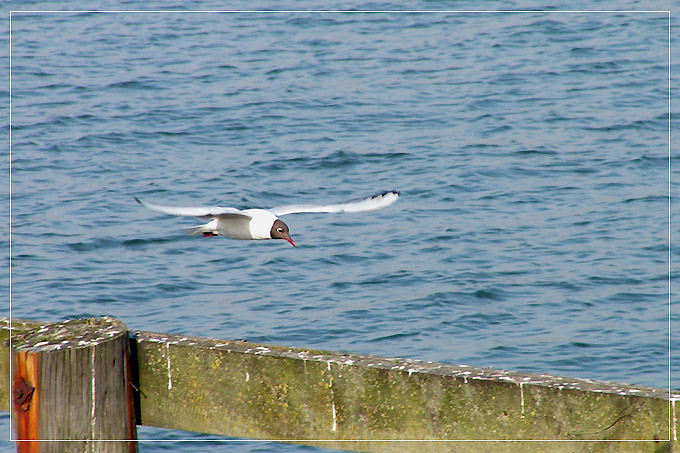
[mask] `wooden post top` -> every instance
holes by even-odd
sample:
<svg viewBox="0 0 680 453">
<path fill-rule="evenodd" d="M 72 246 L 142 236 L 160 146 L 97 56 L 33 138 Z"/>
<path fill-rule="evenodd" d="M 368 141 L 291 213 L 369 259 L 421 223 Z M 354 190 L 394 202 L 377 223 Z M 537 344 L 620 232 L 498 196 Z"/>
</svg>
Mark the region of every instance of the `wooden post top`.
<svg viewBox="0 0 680 453">
<path fill-rule="evenodd" d="M 120 321 L 111 317 L 102 317 L 71 320 L 62 322 L 44 324 L 37 328 L 11 335 L 12 350 L 18 351 L 48 352 L 53 350 L 87 348 L 127 332 L 126 326 Z"/>
</svg>

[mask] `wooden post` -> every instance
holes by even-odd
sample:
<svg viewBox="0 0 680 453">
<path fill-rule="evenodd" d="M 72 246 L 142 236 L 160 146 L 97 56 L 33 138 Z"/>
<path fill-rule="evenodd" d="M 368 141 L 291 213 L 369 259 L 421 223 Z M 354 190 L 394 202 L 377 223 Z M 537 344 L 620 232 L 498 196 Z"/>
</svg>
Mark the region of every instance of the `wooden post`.
<svg viewBox="0 0 680 453">
<path fill-rule="evenodd" d="M 18 453 L 73 451 L 77 452 L 136 452 L 136 426 L 134 416 L 133 390 L 131 384 L 130 353 L 127 327 L 113 318 L 104 318 L 76 320 L 45 325 L 11 337 L 13 384 L 13 411 Z"/>
</svg>

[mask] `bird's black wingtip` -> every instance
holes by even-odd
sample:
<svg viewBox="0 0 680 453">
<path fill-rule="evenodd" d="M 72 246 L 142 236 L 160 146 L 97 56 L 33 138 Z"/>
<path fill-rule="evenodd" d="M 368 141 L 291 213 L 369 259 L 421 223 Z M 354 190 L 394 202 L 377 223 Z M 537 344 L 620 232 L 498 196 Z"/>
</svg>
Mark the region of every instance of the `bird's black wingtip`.
<svg viewBox="0 0 680 453">
<path fill-rule="evenodd" d="M 387 196 L 394 195 L 398 198 L 400 196 L 400 192 L 396 190 L 387 190 L 377 194 L 369 198 L 375 199 L 382 198 Z"/>
<path fill-rule="evenodd" d="M 135 195 L 134 198 L 138 204 L 142 204 L 141 200 L 137 197 Z"/>
<path fill-rule="evenodd" d="M 375 199 L 381 199 L 385 197 L 392 196 L 396 196 L 394 197 L 399 198 L 400 194 L 400 191 L 394 190 L 386 190 L 388 191 L 383 191 L 383 192 L 370 197 L 368 198 Z"/>
</svg>

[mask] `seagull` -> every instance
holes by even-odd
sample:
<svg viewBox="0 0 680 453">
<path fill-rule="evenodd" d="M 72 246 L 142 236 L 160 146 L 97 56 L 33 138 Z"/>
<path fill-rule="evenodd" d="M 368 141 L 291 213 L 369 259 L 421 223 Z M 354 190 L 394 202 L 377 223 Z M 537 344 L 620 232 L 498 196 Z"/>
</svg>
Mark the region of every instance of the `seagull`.
<svg viewBox="0 0 680 453">
<path fill-rule="evenodd" d="M 391 190 L 368 197 L 341 203 L 322 205 L 309 205 L 305 204 L 289 205 L 267 209 L 249 209 L 241 210 L 231 207 L 176 207 L 159 205 L 146 202 L 136 197 L 135 200 L 141 205 L 152 210 L 167 214 L 181 216 L 191 216 L 210 219 L 209 223 L 182 229 L 185 233 L 195 235 L 202 234 L 205 238 L 219 235 L 234 239 L 245 240 L 258 240 L 281 239 L 288 241 L 292 246 L 297 246 L 289 234 L 289 226 L 278 217 L 298 213 L 333 213 L 346 212 L 350 213 L 374 211 L 385 208 L 396 202 L 400 195 L 399 191 Z"/>
</svg>

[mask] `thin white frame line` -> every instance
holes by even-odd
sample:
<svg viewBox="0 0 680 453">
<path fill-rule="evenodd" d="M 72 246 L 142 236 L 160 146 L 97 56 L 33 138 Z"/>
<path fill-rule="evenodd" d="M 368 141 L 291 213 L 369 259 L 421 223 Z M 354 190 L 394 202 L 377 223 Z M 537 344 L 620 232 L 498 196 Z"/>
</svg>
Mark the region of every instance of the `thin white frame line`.
<svg viewBox="0 0 680 453">
<path fill-rule="evenodd" d="M 168 14 L 189 13 L 353 13 L 517 13 L 666 13 L 668 17 L 668 183 L 668 328 L 668 345 L 669 355 L 668 360 L 669 426 L 669 439 L 660 441 L 672 441 L 671 429 L 672 421 L 671 406 L 672 402 L 671 379 L 671 113 L 671 10 L 556 10 L 552 11 L 532 10 L 368 10 L 243 10 L 190 10 L 186 11 L 150 10 L 10 10 L 9 15 L 9 212 L 9 304 L 10 328 L 12 319 L 12 301 L 11 260 L 12 256 L 11 205 L 12 123 L 11 95 L 12 83 L 12 62 L 11 55 L 12 33 L 12 14 L 55 13 L 164 13 Z M 127 441 L 144 442 L 200 442 L 205 441 L 216 442 L 339 442 L 443 442 L 555 442 L 658 442 L 659 440 L 630 439 L 612 440 L 570 440 L 548 439 L 543 440 L 533 439 L 523 440 L 503 439 L 499 440 L 485 439 L 440 440 L 424 439 L 407 440 L 403 439 L 359 439 L 331 440 L 299 439 L 295 440 L 283 439 L 216 439 L 136 440 L 93 440 L 100 442 L 112 441 L 117 442 Z M 12 439 L 12 421 L 13 411 L 10 406 L 10 426 L 9 433 L 10 441 L 32 442 Z M 12 391 L 11 366 L 9 366 L 9 400 L 11 401 Z M 12 339 L 12 328 L 9 330 L 9 346 L 11 351 Z M 41 440 L 46 441 L 68 442 L 72 440 Z"/>
<path fill-rule="evenodd" d="M 88 442 L 245 442 L 275 442 L 286 443 L 297 442 L 304 446 L 304 442 L 344 442 L 415 442 L 419 443 L 426 442 L 529 442 L 600 442 L 652 442 L 657 443 L 671 441 L 664 439 L 574 439 L 530 439 L 526 440 L 504 439 L 253 439 L 242 438 L 238 439 L 161 439 L 157 440 L 135 439 L 105 439 L 85 440 Z M 43 440 L 14 440 L 14 442 L 83 442 L 83 440 L 76 440 L 70 439 L 64 440 L 47 439 Z M 173 429 L 161 428 L 170 431 L 174 431 Z"/>
<path fill-rule="evenodd" d="M 671 431 L 671 427 L 673 419 L 673 403 L 671 399 L 671 386 L 672 382 L 671 377 L 671 311 L 671 238 L 671 35 L 671 14 L 669 10 L 668 15 L 668 376 L 669 402 L 669 439 L 675 437 Z"/>
<path fill-rule="evenodd" d="M 13 404 L 12 359 L 11 355 L 12 347 L 12 287 L 12 15 L 10 12 L 9 19 L 9 50 L 8 54 L 9 58 L 9 136 L 8 140 L 9 150 L 9 231 L 9 254 L 8 258 L 9 276 L 9 283 L 8 287 L 9 297 L 9 316 L 10 320 L 9 327 L 9 345 L 10 357 L 8 370 L 9 374 L 8 378 L 9 382 L 8 389 L 9 392 L 8 399 L 11 403 L 9 408 L 10 416 L 9 437 L 11 442 L 13 425 Z"/>
<path fill-rule="evenodd" d="M 273 13 L 396 13 L 400 14 L 407 13 L 461 13 L 465 14 L 476 13 L 668 13 L 670 16 L 670 10 L 553 10 L 549 11 L 535 10 L 185 10 L 187 11 L 179 10 L 12 10 L 9 14 L 18 13 L 130 13 L 165 13 L 169 14 L 186 13 L 260 13 L 264 14 Z"/>
</svg>

